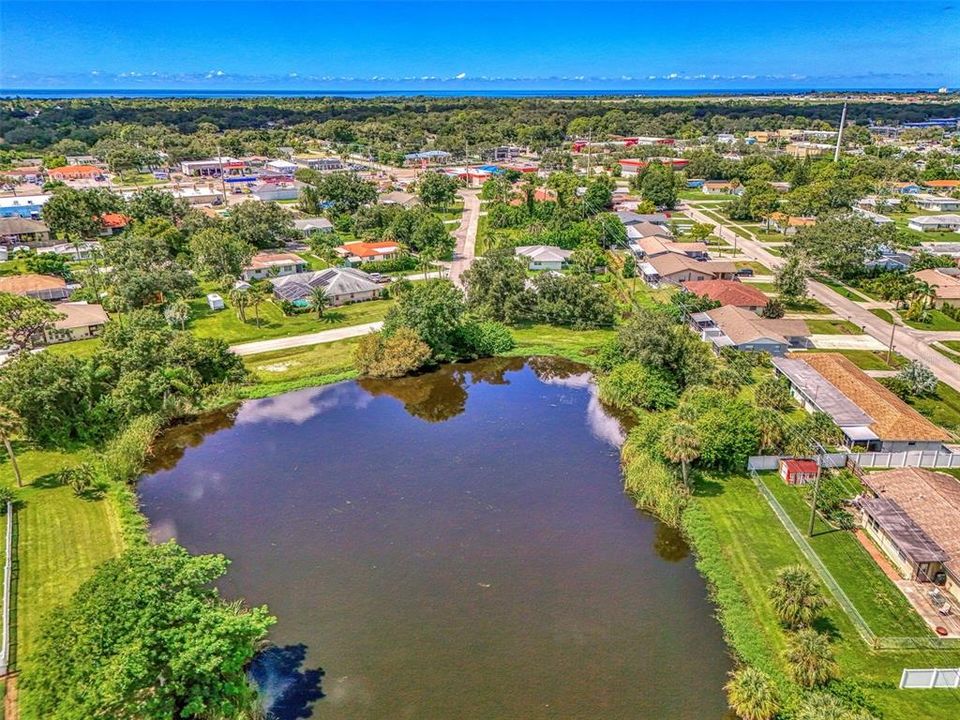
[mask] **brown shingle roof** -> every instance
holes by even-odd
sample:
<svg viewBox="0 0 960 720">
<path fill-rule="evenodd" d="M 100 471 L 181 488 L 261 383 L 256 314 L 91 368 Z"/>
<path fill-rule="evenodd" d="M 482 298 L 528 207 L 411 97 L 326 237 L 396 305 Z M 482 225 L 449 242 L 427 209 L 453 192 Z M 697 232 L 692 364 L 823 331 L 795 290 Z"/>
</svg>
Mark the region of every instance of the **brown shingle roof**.
<svg viewBox="0 0 960 720">
<path fill-rule="evenodd" d="M 846 357 L 837 353 L 804 353 L 794 358 L 802 359 L 875 421 L 868 426 L 881 440 L 894 441 L 948 441 L 952 439 L 948 433 L 925 418 L 873 378 L 868 376 Z"/>
<path fill-rule="evenodd" d="M 745 309 L 728 305 L 711 310 L 706 313 L 723 332 L 729 338 L 738 345 L 749 343 L 762 338 L 769 338 L 778 342 L 787 343 L 789 337 L 803 337 L 809 335 L 808 327 L 803 320 L 792 319 L 788 320 L 782 319 L 777 320 L 760 318 L 754 313 Z"/>
<path fill-rule="evenodd" d="M 5 217 L 0 219 L 0 235 L 18 235 L 25 234 L 46 233 L 50 230 L 45 223 L 35 220 L 19 217 Z"/>
<path fill-rule="evenodd" d="M 108 316 L 101 305 L 78 302 L 74 303 L 60 303 L 54 306 L 57 311 L 66 316 L 55 322 L 55 328 L 60 329 L 68 329 L 84 327 L 95 325 L 102 325 L 108 323 Z"/>
<path fill-rule="evenodd" d="M 4 277 L 0 277 L 0 292 L 23 295 L 29 292 L 62 288 L 66 285 L 65 281 L 60 277 L 35 274 L 24 274 Z"/>
<path fill-rule="evenodd" d="M 702 281 L 687 281 L 681 284 L 686 290 L 700 296 L 705 296 L 724 305 L 730 305 L 740 307 L 764 307 L 770 299 L 762 292 L 756 288 L 734 280 L 706 280 Z"/>
<path fill-rule="evenodd" d="M 948 554 L 952 570 L 960 570 L 955 563 L 960 560 L 960 482 L 948 474 L 918 468 L 901 468 L 893 470 L 866 474 L 863 482 L 880 497 L 893 501 L 938 545 Z"/>
</svg>

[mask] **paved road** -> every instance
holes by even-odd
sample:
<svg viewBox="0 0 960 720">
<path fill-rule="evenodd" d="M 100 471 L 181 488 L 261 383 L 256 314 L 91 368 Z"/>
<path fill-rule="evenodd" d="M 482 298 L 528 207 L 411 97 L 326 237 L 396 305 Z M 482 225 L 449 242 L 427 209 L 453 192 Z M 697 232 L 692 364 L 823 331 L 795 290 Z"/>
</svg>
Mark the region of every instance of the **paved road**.
<svg viewBox="0 0 960 720">
<path fill-rule="evenodd" d="M 908 359 L 921 361 L 932 369 L 939 379 L 960 390 L 960 366 L 930 346 L 935 340 L 954 339 L 954 333 L 920 331 L 898 323 L 895 332 L 892 325 L 873 314 L 870 310 L 842 296 L 827 286 L 817 282 L 809 282 L 810 296 L 823 304 L 839 317 L 849 320 L 863 329 L 864 333 L 871 335 L 886 346 L 894 339 L 894 349 Z M 680 207 L 696 221 L 716 225 L 714 234 L 737 247 L 740 252 L 772 269 L 777 269 L 785 262 L 783 258 L 772 254 L 758 242 L 738 235 L 724 225 L 720 224 L 690 206 Z"/>
<path fill-rule="evenodd" d="M 448 278 L 462 288 L 461 276 L 462 272 L 469 268 L 475 258 L 475 247 L 480 211 L 479 190 L 466 189 L 459 192 L 464 201 L 464 209 L 459 227 L 454 233 L 456 240 L 456 246 Z"/>
<path fill-rule="evenodd" d="M 242 356 L 264 353 L 279 350 L 326 343 L 359 336 L 378 331 L 383 326 L 382 321 L 364 324 L 344 327 L 313 333 L 246 343 L 231 346 L 230 351 Z"/>
</svg>

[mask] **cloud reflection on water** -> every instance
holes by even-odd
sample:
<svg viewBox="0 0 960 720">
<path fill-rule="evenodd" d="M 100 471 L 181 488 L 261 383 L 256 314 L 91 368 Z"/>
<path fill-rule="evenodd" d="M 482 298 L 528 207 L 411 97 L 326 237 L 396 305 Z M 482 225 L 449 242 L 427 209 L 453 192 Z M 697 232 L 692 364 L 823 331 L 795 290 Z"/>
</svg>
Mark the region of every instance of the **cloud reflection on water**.
<svg viewBox="0 0 960 720">
<path fill-rule="evenodd" d="M 600 400 L 597 386 L 589 372 L 585 372 L 563 376 L 551 376 L 544 374 L 539 375 L 540 381 L 546 384 L 563 386 L 580 390 L 587 390 L 589 394 L 587 409 L 587 424 L 594 437 L 614 447 L 618 448 L 625 442 L 626 435 L 619 420 L 607 412 Z"/>
<path fill-rule="evenodd" d="M 238 411 L 236 421 L 237 425 L 270 422 L 280 422 L 300 425 L 316 417 L 339 407 L 351 407 L 355 409 L 363 409 L 372 401 L 372 397 L 352 383 L 339 383 L 337 384 L 303 390 L 245 403 Z"/>
</svg>

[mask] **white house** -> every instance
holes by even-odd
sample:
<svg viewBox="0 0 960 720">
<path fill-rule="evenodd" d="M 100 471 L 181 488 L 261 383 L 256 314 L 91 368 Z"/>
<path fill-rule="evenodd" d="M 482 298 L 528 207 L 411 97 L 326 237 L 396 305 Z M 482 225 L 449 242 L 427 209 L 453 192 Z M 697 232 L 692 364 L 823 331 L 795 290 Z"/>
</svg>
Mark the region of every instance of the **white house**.
<svg viewBox="0 0 960 720">
<path fill-rule="evenodd" d="M 248 281 L 262 279 L 268 277 L 276 277 L 305 272 L 309 264 L 299 256 L 292 253 L 277 253 L 261 252 L 252 257 L 249 265 L 242 270 L 242 279 Z"/>
<path fill-rule="evenodd" d="M 951 198 L 932 194 L 920 193 L 912 196 L 911 200 L 919 208 L 923 210 L 939 212 L 947 212 L 960 210 L 960 199 Z"/>
<path fill-rule="evenodd" d="M 526 261 L 530 270 L 550 270 L 559 271 L 569 262 L 572 252 L 555 246 L 535 245 L 533 246 L 522 246 L 515 248 L 515 254 Z"/>
<path fill-rule="evenodd" d="M 945 214 L 943 215 L 918 216 L 911 219 L 908 223 L 908 228 L 918 231 L 925 232 L 933 232 L 960 231 L 960 215 L 956 214 Z"/>
</svg>

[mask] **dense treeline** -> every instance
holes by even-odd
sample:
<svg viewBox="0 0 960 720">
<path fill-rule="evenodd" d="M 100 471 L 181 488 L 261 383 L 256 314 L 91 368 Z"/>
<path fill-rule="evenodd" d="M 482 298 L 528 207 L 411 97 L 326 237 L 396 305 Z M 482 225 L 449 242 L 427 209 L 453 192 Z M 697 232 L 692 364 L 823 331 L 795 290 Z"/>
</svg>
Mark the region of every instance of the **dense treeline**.
<svg viewBox="0 0 960 720">
<path fill-rule="evenodd" d="M 391 99 L 309 98 L 135 99 L 104 98 L 48 100 L 12 99 L 0 103 L 0 135 L 10 148 L 80 153 L 113 136 L 118 126 L 138 125 L 176 159 L 210 154 L 201 136 L 213 129 L 227 133 L 220 139 L 226 152 L 263 150 L 318 139 L 399 152 L 416 150 L 429 146 L 459 153 L 505 143 L 519 143 L 540 149 L 556 144 L 573 131 L 595 135 L 638 134 L 695 137 L 701 134 L 792 127 L 818 127 L 825 122 L 835 127 L 840 112 L 836 101 L 821 96 L 807 101 L 774 97 L 762 99 L 524 98 L 443 98 L 415 97 Z M 960 114 L 960 102 L 924 103 L 889 103 L 871 100 L 851 103 L 847 118 L 861 126 L 869 122 L 899 123 Z"/>
</svg>

